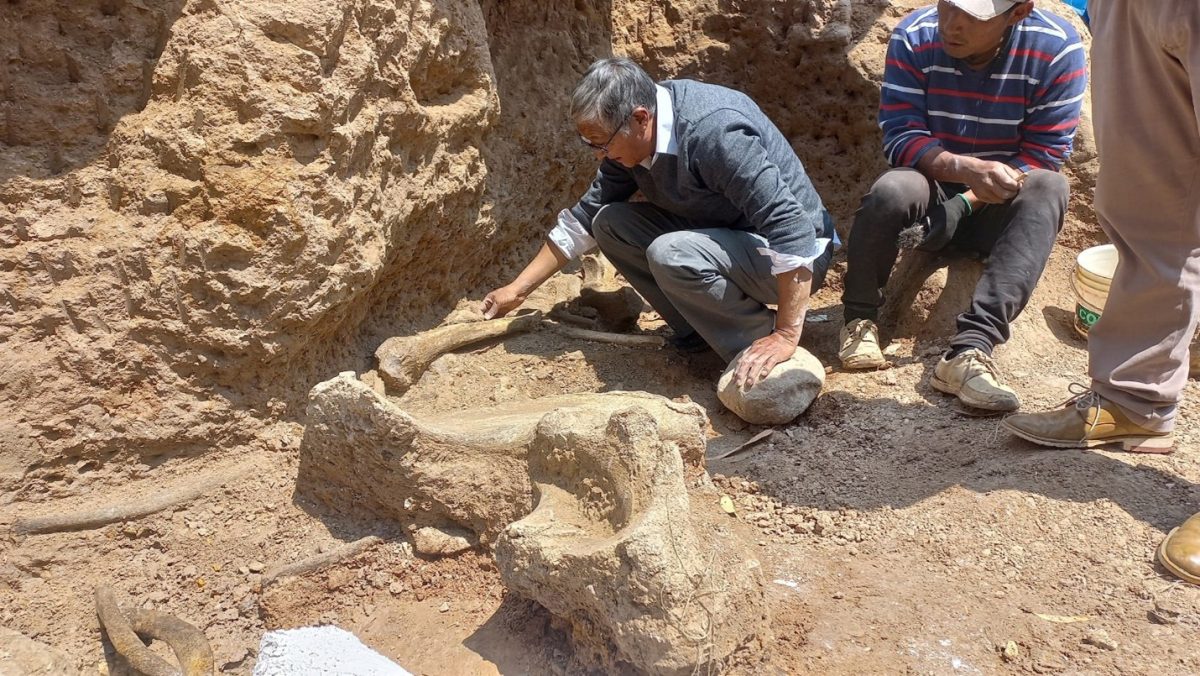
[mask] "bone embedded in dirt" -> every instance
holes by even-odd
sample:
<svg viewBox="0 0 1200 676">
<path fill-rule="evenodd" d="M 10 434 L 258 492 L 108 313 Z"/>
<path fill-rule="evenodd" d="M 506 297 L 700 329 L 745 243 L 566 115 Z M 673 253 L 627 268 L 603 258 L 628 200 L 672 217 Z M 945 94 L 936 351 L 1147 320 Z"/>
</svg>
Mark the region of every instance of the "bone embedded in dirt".
<svg viewBox="0 0 1200 676">
<path fill-rule="evenodd" d="M 122 610 L 118 605 L 113 590 L 105 585 L 95 589 L 97 614 L 105 634 L 114 651 L 122 657 L 134 670 L 147 676 L 211 676 L 215 669 L 212 649 L 204 633 L 192 625 L 171 615 L 144 609 Z M 171 647 L 178 662 L 178 667 L 164 660 L 147 646 L 144 639 L 159 640 Z"/>
<path fill-rule="evenodd" d="M 647 409 L 636 407 L 604 415 L 588 409 L 559 409 L 541 419 L 529 453 L 530 474 L 539 500 L 531 513 L 506 528 L 496 544 L 496 558 L 506 587 L 540 604 L 569 626 L 578 652 L 613 670 L 629 664 L 639 672 L 654 674 L 691 674 L 719 664 L 736 650 L 756 651 L 770 636 L 758 563 L 722 520 L 729 518 L 717 511 L 718 498 L 692 502 L 685 484 L 684 466 L 674 444 L 667 439 Z"/>
<path fill-rule="evenodd" d="M 297 492 L 336 509 L 354 512 L 366 511 L 403 524 L 458 526 L 476 533 L 496 530 L 528 509 L 530 492 L 520 432 L 497 425 L 481 433 L 468 414 L 463 415 L 458 429 L 431 430 L 355 377 L 350 371 L 313 388 L 307 412 L 308 423 L 301 445 Z"/>
<path fill-rule="evenodd" d="M 718 382 L 717 390 L 720 401 L 731 411 L 747 422 L 762 425 L 777 425 L 789 422 L 805 411 L 818 396 L 825 381 L 825 370 L 817 358 L 802 347 L 797 347 L 795 354 L 787 361 L 775 366 L 767 378 L 748 390 L 744 390 L 734 385 L 733 378 L 743 351 L 728 366 Z"/>
<path fill-rule="evenodd" d="M 450 556 L 473 548 L 477 543 L 477 539 L 474 534 L 460 529 L 450 527 L 438 528 L 431 526 L 409 528 L 409 534 L 416 552 L 425 556 Z"/>
<path fill-rule="evenodd" d="M 542 319 L 542 313 L 536 312 L 507 318 L 443 326 L 411 336 L 394 337 L 384 342 L 375 353 L 379 364 L 379 374 L 387 386 L 397 395 L 406 391 L 421 377 L 432 362 L 442 355 L 464 346 L 494 338 L 526 332 L 538 328 Z"/>
<path fill-rule="evenodd" d="M 333 508 L 352 511 L 363 510 L 408 526 L 462 529 L 477 536 L 486 547 L 505 526 L 532 510 L 533 494 L 527 461 L 528 447 L 542 418 L 556 409 L 588 410 L 602 416 L 633 406 L 644 408 L 657 421 L 662 434 L 691 467 L 702 465 L 707 419 L 701 407 L 642 392 L 617 392 L 569 395 L 414 418 L 350 373 L 346 372 L 313 388 L 307 413 L 308 423 L 301 446 L 298 492 Z"/>
<path fill-rule="evenodd" d="M 579 305 L 596 309 L 597 318 L 605 328 L 614 331 L 624 331 L 634 327 L 646 306 L 645 302 L 637 292 L 618 278 L 618 272 L 602 253 L 595 253 L 584 256 L 581 260 L 583 279 L 579 295 Z"/>
</svg>

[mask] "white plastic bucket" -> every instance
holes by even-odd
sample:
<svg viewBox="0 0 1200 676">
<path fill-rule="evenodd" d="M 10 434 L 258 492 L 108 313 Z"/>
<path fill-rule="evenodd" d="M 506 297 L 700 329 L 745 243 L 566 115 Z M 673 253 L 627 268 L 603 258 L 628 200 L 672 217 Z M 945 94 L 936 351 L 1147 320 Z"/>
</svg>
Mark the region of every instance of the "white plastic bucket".
<svg viewBox="0 0 1200 676">
<path fill-rule="evenodd" d="M 1071 285 L 1077 298 L 1073 324 L 1076 331 L 1086 339 L 1089 330 L 1101 316 L 1105 305 L 1112 279 L 1118 263 L 1118 255 L 1114 245 L 1108 244 L 1086 249 L 1078 254 Z"/>
</svg>

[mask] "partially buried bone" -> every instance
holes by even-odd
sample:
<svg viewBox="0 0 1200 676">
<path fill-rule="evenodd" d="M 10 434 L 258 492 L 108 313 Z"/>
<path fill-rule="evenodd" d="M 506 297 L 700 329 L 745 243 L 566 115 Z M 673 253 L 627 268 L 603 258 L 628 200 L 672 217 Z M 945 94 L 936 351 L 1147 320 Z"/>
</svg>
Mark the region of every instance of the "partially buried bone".
<svg viewBox="0 0 1200 676">
<path fill-rule="evenodd" d="M 112 588 L 102 586 L 95 590 L 98 617 L 115 651 L 140 673 L 151 676 L 211 676 L 214 672 L 214 659 L 210 645 L 202 632 L 188 623 L 166 614 L 136 608 L 127 615 L 119 608 Z M 175 667 L 151 651 L 142 641 L 142 637 L 162 640 L 173 650 L 180 666 Z"/>
<path fill-rule="evenodd" d="M 531 513 L 506 528 L 496 543 L 496 560 L 507 589 L 542 605 L 568 626 L 577 650 L 612 672 L 621 671 L 622 663 L 633 665 L 639 673 L 683 675 L 719 670 L 723 661 L 736 650 L 758 648 L 770 635 L 759 566 L 728 526 L 728 517 L 717 510 L 718 495 L 701 491 L 688 495 L 684 467 L 672 441 L 665 441 L 653 416 L 645 408 L 633 407 L 607 415 L 584 409 L 559 409 L 542 418 L 530 449 L 529 468 L 538 502 Z"/>
<path fill-rule="evenodd" d="M 663 397 L 641 392 L 615 392 L 566 395 L 432 415 L 412 416 L 348 372 L 316 386 L 310 394 L 305 433 L 301 445 L 297 492 L 337 509 L 366 511 L 407 525 L 462 528 L 478 536 L 487 546 L 500 530 L 532 509 L 534 498 L 527 465 L 528 447 L 543 416 L 556 409 L 589 410 L 603 416 L 634 405 L 645 409 L 657 419 L 661 437 L 675 443 L 685 462 L 696 468 L 702 463 L 707 418 L 698 404 L 674 402 Z"/>
<path fill-rule="evenodd" d="M 759 651 L 770 634 L 759 565 L 718 506 L 720 496 L 700 483 L 689 493 L 702 462 L 707 421 L 701 407 L 638 391 L 570 395 L 415 417 L 347 372 L 312 389 L 297 481 L 298 493 L 341 511 L 366 510 L 376 517 L 401 522 L 415 535 L 428 527 L 459 535 L 486 550 L 493 546 L 508 590 L 539 602 L 569 629 L 579 651 L 613 672 L 629 667 L 652 674 L 689 674 L 719 667 L 734 651 Z"/>
<path fill-rule="evenodd" d="M 434 360 L 447 353 L 471 344 L 498 337 L 526 332 L 537 328 L 542 320 L 542 313 L 535 312 L 508 318 L 443 326 L 411 336 L 394 337 L 384 342 L 375 353 L 379 363 L 379 373 L 392 394 L 399 395 L 406 391 L 416 383 Z"/>
<path fill-rule="evenodd" d="M 549 320 L 543 320 L 542 326 L 550 329 L 566 337 L 595 342 L 611 344 L 628 347 L 651 348 L 662 348 L 666 341 L 661 336 L 628 334 L 596 331 L 575 326 L 569 326 Z"/>
<path fill-rule="evenodd" d="M 601 254 L 590 254 L 582 258 L 583 280 L 579 295 L 578 305 L 594 308 L 597 312 L 599 320 L 604 327 L 616 331 L 624 331 L 635 327 L 646 303 L 634 289 L 618 280 L 616 268 Z"/>
</svg>

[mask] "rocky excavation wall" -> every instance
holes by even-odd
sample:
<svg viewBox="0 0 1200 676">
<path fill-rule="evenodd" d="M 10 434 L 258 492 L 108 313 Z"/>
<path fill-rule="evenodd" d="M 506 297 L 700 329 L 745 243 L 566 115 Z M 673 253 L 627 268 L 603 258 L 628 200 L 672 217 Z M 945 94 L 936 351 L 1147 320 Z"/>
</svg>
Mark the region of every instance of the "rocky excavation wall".
<svg viewBox="0 0 1200 676">
<path fill-rule="evenodd" d="M 845 232 L 856 201 L 882 166 L 873 114 L 888 25 L 914 3 L 850 0 L 583 0 L 569 5 L 522 0 L 425 0 L 264 3 L 245 0 L 18 0 L 5 3 L 0 24 L 0 343 L 0 491 L 32 501 L 74 493 L 98 464 L 229 451 L 244 443 L 288 444 L 287 436 L 269 427 L 279 420 L 300 420 L 310 386 L 344 369 L 362 370 L 381 339 L 436 325 L 457 300 L 507 276 L 528 255 L 556 210 L 569 204 L 590 175 L 591 158 L 578 150 L 565 116 L 565 95 L 591 59 L 612 53 L 630 54 L 658 77 L 696 77 L 740 87 L 759 100 L 793 142 Z"/>
<path fill-rule="evenodd" d="M 524 256 L 546 214 L 579 186 L 580 155 L 569 145 L 560 93 L 589 59 L 609 52 L 609 8 L 603 3 L 545 10 L 540 3 L 414 2 L 265 3 L 228 1 L 158 2 L 32 0 L 6 3 L 0 31 L 0 140 L 0 342 L 0 489 L 22 488 L 25 500 L 69 492 L 97 463 L 228 450 L 262 435 L 264 424 L 301 415 L 306 389 L 342 366 L 365 362 L 377 326 L 392 335 L 436 320 L 464 293 Z M 532 42 L 549 58 L 531 61 L 518 52 Z"/>
</svg>

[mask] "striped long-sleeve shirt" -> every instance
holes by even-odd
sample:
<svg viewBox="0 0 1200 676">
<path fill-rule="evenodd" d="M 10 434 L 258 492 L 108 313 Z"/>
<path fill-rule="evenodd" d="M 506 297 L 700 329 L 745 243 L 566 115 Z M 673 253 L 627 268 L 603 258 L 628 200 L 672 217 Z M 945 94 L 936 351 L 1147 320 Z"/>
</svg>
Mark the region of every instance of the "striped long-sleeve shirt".
<svg viewBox="0 0 1200 676">
<path fill-rule="evenodd" d="M 1024 172 L 1037 168 L 1058 170 L 1070 153 L 1087 81 L 1085 52 L 1077 32 L 1064 19 L 1037 8 L 1011 30 L 1011 36 L 992 63 L 978 72 L 943 51 L 939 34 L 937 6 L 917 10 L 904 18 L 891 34 L 879 107 L 884 152 L 890 165 L 915 167 L 922 156 L 939 146 L 954 154 L 967 155 L 1006 163 Z"/>
</svg>

